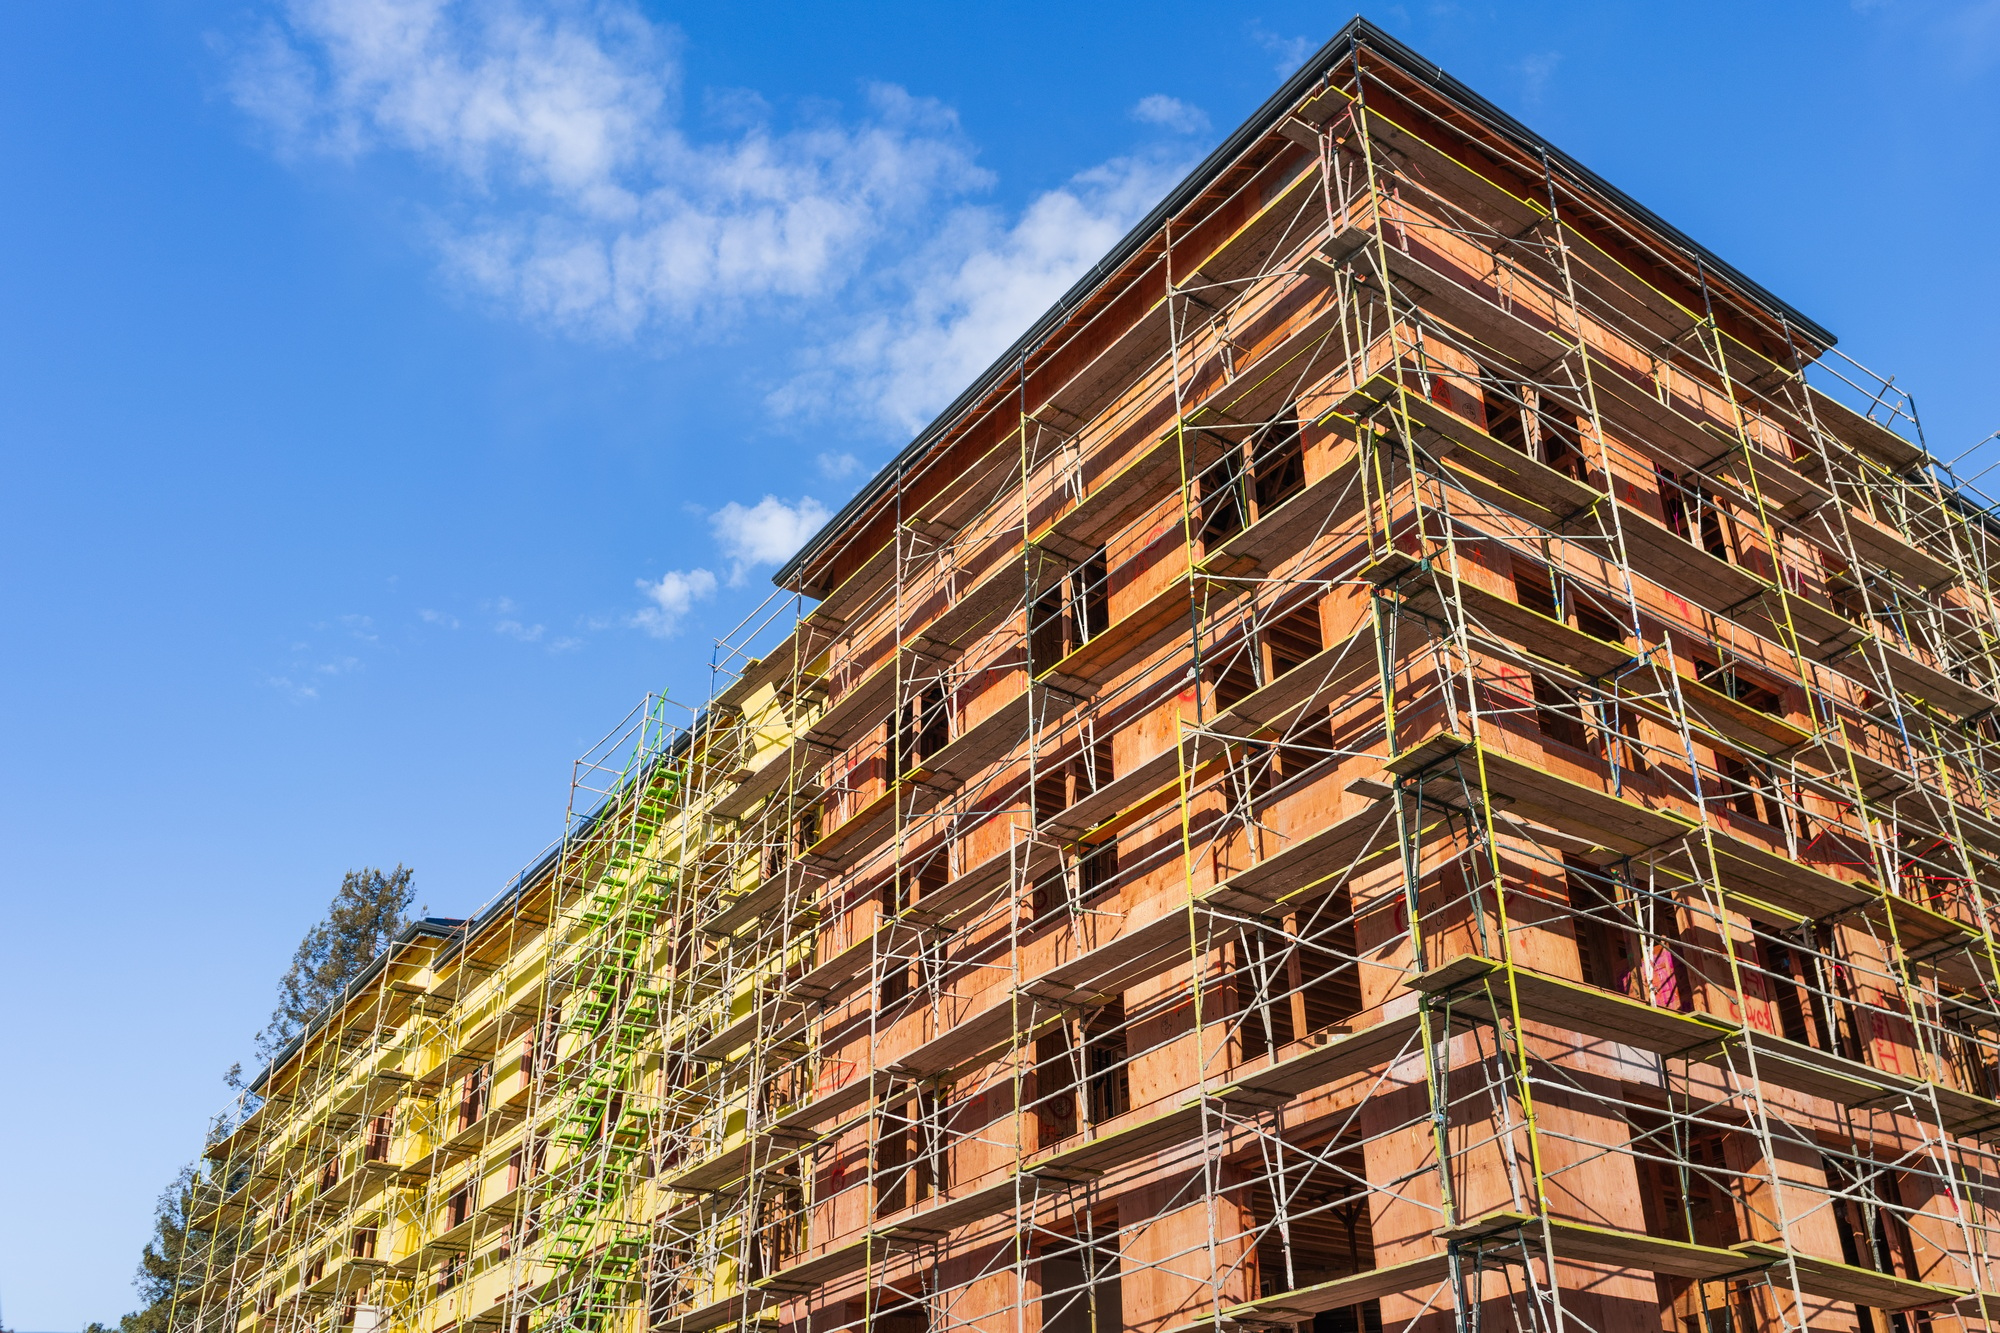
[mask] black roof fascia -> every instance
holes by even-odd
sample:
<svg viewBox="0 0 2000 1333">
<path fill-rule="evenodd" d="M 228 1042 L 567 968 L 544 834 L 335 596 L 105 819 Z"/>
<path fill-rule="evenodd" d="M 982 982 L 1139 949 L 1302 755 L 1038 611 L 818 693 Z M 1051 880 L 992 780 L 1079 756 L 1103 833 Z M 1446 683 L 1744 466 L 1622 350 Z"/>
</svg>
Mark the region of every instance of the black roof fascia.
<svg viewBox="0 0 2000 1333">
<path fill-rule="evenodd" d="M 1689 254 L 1732 287 L 1823 346 L 1835 345 L 1835 336 L 1461 82 L 1358 14 L 1320 49 L 1081 278 L 772 576 L 775 586 L 790 589 L 803 567 L 817 557 L 831 538 L 869 508 L 975 404 L 1073 312 L 1108 277 L 1117 271 L 1173 216 L 1199 196 L 1240 154 L 1270 131 L 1284 115 L 1357 46 L 1364 46 L 1483 120 L 1520 147 L 1551 162 L 1645 226 Z"/>
<path fill-rule="evenodd" d="M 332 1014 L 383 971 L 399 951 L 420 936 L 444 938 L 460 931 L 466 923 L 461 919 L 428 917 L 411 922 L 372 960 L 295 1036 L 270 1059 L 263 1070 L 246 1090 L 258 1095 L 273 1074 L 293 1057 L 308 1039 L 324 1027 Z"/>
</svg>

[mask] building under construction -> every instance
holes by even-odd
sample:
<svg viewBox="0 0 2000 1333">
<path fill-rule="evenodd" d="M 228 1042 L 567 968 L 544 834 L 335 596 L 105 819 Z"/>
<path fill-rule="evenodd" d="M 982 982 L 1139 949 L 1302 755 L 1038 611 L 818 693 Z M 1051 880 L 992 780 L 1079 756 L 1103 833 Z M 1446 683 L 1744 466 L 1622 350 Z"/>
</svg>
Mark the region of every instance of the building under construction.
<svg viewBox="0 0 2000 1333">
<path fill-rule="evenodd" d="M 687 714 L 652 700 L 579 766 L 565 836 L 475 919 L 421 922 L 269 1069 L 208 1143 L 177 1330 L 887 1333 L 1458 1329 L 1945 1332 L 2000 1320 L 2000 648 L 1995 519 L 1925 447 L 1909 399 L 1833 351 L 1833 337 L 1414 53 L 1358 19 L 1294 76 L 781 571 L 781 593 L 721 648 L 712 698 Z"/>
</svg>

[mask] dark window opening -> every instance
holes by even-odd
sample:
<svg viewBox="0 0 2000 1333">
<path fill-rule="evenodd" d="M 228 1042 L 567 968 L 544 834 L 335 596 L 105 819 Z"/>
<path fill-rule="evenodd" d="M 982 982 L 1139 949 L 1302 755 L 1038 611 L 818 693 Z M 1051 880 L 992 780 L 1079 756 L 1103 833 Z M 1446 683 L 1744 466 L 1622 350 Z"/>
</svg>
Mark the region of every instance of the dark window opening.
<svg viewBox="0 0 2000 1333">
<path fill-rule="evenodd" d="M 1516 561 L 1514 571 L 1516 602 L 1523 607 L 1554 619 L 1562 619 L 1549 572 L 1546 568 Z"/>
<path fill-rule="evenodd" d="M 1839 939 L 1831 926 L 1821 925 L 1815 928 L 1816 957 L 1813 961 L 1813 972 L 1817 982 L 1808 992 L 1814 1008 L 1816 1025 L 1822 1036 L 1831 1038 L 1831 1049 L 1851 1060 L 1866 1063 L 1866 1056 L 1858 1032 L 1852 967 L 1845 965 Z"/>
<path fill-rule="evenodd" d="M 1538 727 L 1544 736 L 1579 749 L 1588 749 L 1588 736 L 1579 715 L 1579 704 L 1566 686 L 1540 675 L 1532 677 Z"/>
<path fill-rule="evenodd" d="M 1058 585 L 1040 595 L 1031 606 L 1029 639 L 1030 673 L 1038 676 L 1065 656 L 1067 635 L 1065 604 L 1062 587 Z"/>
<path fill-rule="evenodd" d="M 1076 865 L 1079 902 L 1087 902 L 1102 894 L 1111 887 L 1118 873 L 1118 845 L 1115 837 L 1079 849 Z"/>
<path fill-rule="evenodd" d="M 1699 1133 L 1686 1142 L 1686 1157 L 1682 1163 L 1642 1158 L 1640 1164 L 1642 1204 L 1648 1231 L 1655 1236 L 1725 1249 L 1742 1240 L 1733 1179 L 1726 1160 L 1726 1141 L 1723 1133 Z M 1657 1131 L 1649 1140 L 1654 1154 L 1665 1156 L 1672 1137 Z"/>
<path fill-rule="evenodd" d="M 1684 540 L 1693 541 L 1693 531 L 1688 519 L 1686 499 L 1679 482 L 1668 468 L 1656 463 L 1654 467 L 1656 484 L 1663 522 L 1668 529 Z"/>
<path fill-rule="evenodd" d="M 1359 1183 L 1370 1178 L 1363 1150 L 1304 1139 L 1284 1154 L 1284 1168 L 1249 1189 L 1251 1213 L 1256 1223 L 1258 1288 L 1263 1296 L 1313 1286 L 1373 1269 L 1376 1265 L 1367 1187 Z M 1274 1187 L 1283 1192 L 1290 1225 L 1277 1227 Z"/>
<path fill-rule="evenodd" d="M 1481 384 L 1488 434 L 1504 444 L 1522 453 L 1529 453 L 1521 389 L 1517 383 L 1491 375 L 1484 375 Z"/>
<path fill-rule="evenodd" d="M 1355 1305 L 1337 1308 L 1319 1313 L 1314 1316 L 1310 1333 L 1383 1333 L 1383 1321 L 1379 1299 L 1371 1299 Z"/>
<path fill-rule="evenodd" d="M 340 1163 L 338 1155 L 327 1158 L 322 1168 L 319 1179 L 319 1188 L 323 1191 L 331 1189 L 337 1184 L 340 1177 Z"/>
<path fill-rule="evenodd" d="M 1716 756 L 1716 766 L 1722 783 L 1724 804 L 1740 816 L 1776 827 L 1781 823 L 1782 806 L 1761 770 L 1750 762 L 1719 752 Z"/>
<path fill-rule="evenodd" d="M 851 1300 L 846 1303 L 847 1327 L 854 1330 L 866 1330 L 870 1333 L 932 1333 L 932 1324 L 928 1303 L 920 1298 L 906 1296 L 890 1289 L 876 1294 L 872 1300 Z"/>
<path fill-rule="evenodd" d="M 1241 966 L 1236 980 L 1239 996 L 1241 1054 L 1245 1059 L 1278 1051 L 1295 1039 L 1295 1016 L 1291 998 L 1290 944 L 1261 932 L 1246 933 L 1241 942 Z"/>
<path fill-rule="evenodd" d="M 1586 984 L 1605 991 L 1625 993 L 1628 989 L 1639 951 L 1638 936 L 1629 915 L 1629 907 L 1617 899 L 1617 883 L 1586 862 L 1567 852 L 1564 856 L 1568 898 L 1575 912 L 1573 919 L 1582 979 Z"/>
<path fill-rule="evenodd" d="M 1048 1148 L 1078 1133 L 1080 1110 L 1077 1099 L 1079 1070 L 1069 1025 L 1064 1023 L 1036 1038 L 1031 1092 L 1038 1146 Z"/>
<path fill-rule="evenodd" d="M 1072 628 L 1078 645 L 1087 642 L 1105 630 L 1109 623 L 1109 597 L 1107 557 L 1105 547 L 1100 547 L 1069 575 Z"/>
<path fill-rule="evenodd" d="M 1292 1011 L 1292 1031 L 1299 1037 L 1337 1030 L 1362 1008 L 1356 933 L 1347 889 L 1343 888 L 1302 905 L 1286 920 L 1286 931 L 1297 941 L 1287 965 Z"/>
<path fill-rule="evenodd" d="M 1200 537 L 1205 549 L 1211 551 L 1242 531 L 1245 525 L 1242 489 L 1242 465 L 1240 452 L 1233 448 L 1222 459 L 1205 470 L 1197 480 L 1196 492 L 1201 518 Z"/>
<path fill-rule="evenodd" d="M 1128 1059 L 1129 1051 L 1122 1000 L 1115 1001 L 1092 1012 L 1084 1024 L 1085 1044 L 1086 1108 L 1091 1124 L 1099 1127 L 1131 1109 Z"/>
<path fill-rule="evenodd" d="M 455 1228 L 465 1223 L 471 1217 L 476 1182 L 469 1180 L 448 1196 L 446 1202 L 446 1229 Z"/>
<path fill-rule="evenodd" d="M 822 812 L 822 806 L 815 804 L 804 809 L 795 821 L 793 827 L 793 856 L 801 855 L 819 841 Z"/>
<path fill-rule="evenodd" d="M 1102 1244 L 1094 1248 L 1066 1239 L 1060 1249 L 1045 1251 L 1039 1263 L 1041 1333 L 1104 1333 L 1125 1328 L 1119 1262 L 1115 1245 Z"/>
<path fill-rule="evenodd" d="M 1799 989 L 1803 979 L 1800 964 L 1789 947 L 1769 937 L 1775 930 L 1766 924 L 1753 922 L 1753 929 L 1758 936 L 1766 974 L 1764 979 L 1778 1015 L 1782 1036 L 1802 1044 L 1815 1044 Z"/>
<path fill-rule="evenodd" d="M 1321 617 L 1316 605 L 1309 605 L 1289 613 L 1267 627 L 1262 636 L 1270 652 L 1272 679 L 1282 676 L 1302 665 L 1323 650 Z"/>
<path fill-rule="evenodd" d="M 1713 662 L 1695 658 L 1694 663 L 1697 679 L 1749 707 L 1773 716 L 1784 717 L 1781 692 L 1748 678 L 1735 666 L 1724 668 Z"/>
<path fill-rule="evenodd" d="M 1075 769 L 1078 796 L 1092 792 L 1109 784 L 1114 779 L 1113 750 L 1111 738 L 1107 736 L 1093 741 L 1083 749 Z"/>
<path fill-rule="evenodd" d="M 779 1271 L 801 1253 L 805 1241 L 804 1222 L 806 1212 L 803 1187 L 796 1175 L 796 1165 L 773 1172 L 767 1181 L 767 1188 L 758 1200 L 749 1263 L 753 1282 Z"/>
<path fill-rule="evenodd" d="M 1697 511 L 1702 547 L 1711 555 L 1726 562 L 1732 560 L 1720 504 L 1715 498 L 1703 492 L 1696 491 L 1694 499 Z"/>
<path fill-rule="evenodd" d="M 1298 421 L 1279 421 L 1268 426 L 1254 447 L 1255 495 L 1260 516 L 1268 514 L 1305 488 L 1305 475 L 1302 438 Z"/>
<path fill-rule="evenodd" d="M 1544 461 L 1548 466 L 1580 483 L 1590 484 L 1590 473 L 1581 443 L 1582 435 L 1581 421 L 1576 413 L 1566 408 L 1545 407 L 1540 414 L 1539 424 L 1541 428 Z"/>
<path fill-rule="evenodd" d="M 1604 642 L 1623 645 L 1629 637 L 1629 630 L 1620 621 L 1596 608 L 1580 602 L 1576 608 L 1577 629 Z"/>
<path fill-rule="evenodd" d="M 458 1129 L 462 1131 L 469 1128 L 484 1116 L 487 1104 L 492 1068 L 490 1062 L 477 1066 L 467 1074 L 461 1085 L 457 1121 Z"/>
<path fill-rule="evenodd" d="M 873 1163 L 876 1191 L 876 1217 L 885 1217 L 910 1205 L 912 1126 L 908 1104 L 885 1106 L 879 1113 Z"/>
<path fill-rule="evenodd" d="M 378 1229 L 373 1226 L 357 1227 L 352 1234 L 350 1249 L 354 1257 L 368 1259 L 375 1258 L 378 1234 Z"/>
<path fill-rule="evenodd" d="M 1204 671 L 1213 687 L 1213 706 L 1217 712 L 1225 711 L 1251 694 L 1260 686 L 1258 657 L 1259 647 L 1254 640 L 1247 639 L 1204 664 Z"/>
<path fill-rule="evenodd" d="M 948 742 L 947 696 L 942 680 L 925 685 L 904 705 L 901 725 L 898 729 L 897 771 L 899 775 L 910 771 L 945 747 Z"/>
</svg>

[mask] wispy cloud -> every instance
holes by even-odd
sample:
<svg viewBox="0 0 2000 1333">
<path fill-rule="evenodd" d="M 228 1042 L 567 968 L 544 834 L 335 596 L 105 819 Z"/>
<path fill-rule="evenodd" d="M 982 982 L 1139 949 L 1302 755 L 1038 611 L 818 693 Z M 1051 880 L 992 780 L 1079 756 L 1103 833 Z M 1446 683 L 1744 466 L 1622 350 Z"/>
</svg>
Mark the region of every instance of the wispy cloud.
<svg viewBox="0 0 2000 1333">
<path fill-rule="evenodd" d="M 1196 133 L 1209 129 L 1209 118 L 1201 109 L 1167 95 L 1155 93 L 1142 98 L 1132 109 L 1131 114 L 1134 119 L 1142 123 L 1158 126 L 1176 133 Z"/>
<path fill-rule="evenodd" d="M 272 0 L 276 8 L 248 35 L 223 42 L 233 99 L 289 161 L 416 164 L 395 177 L 447 272 L 505 313 L 583 337 L 669 341 L 712 335 L 750 318 L 812 309 L 812 320 L 790 319 L 779 336 L 800 359 L 769 400 L 787 414 L 833 407 L 898 431 L 925 420 L 1075 279 L 1169 184 L 1186 153 L 1113 159 L 1010 213 L 968 202 L 992 183 L 949 107 L 886 84 L 864 87 L 856 106 L 778 113 L 752 92 L 705 99 L 706 115 L 686 117 L 679 35 L 628 0 L 489 0 Z M 1151 94 L 1132 108 L 1138 122 L 1179 135 L 1206 129 L 1202 110 L 1165 94 Z M 1252 29 L 1271 51 L 1295 62 L 1311 44 Z M 844 476 L 836 454 L 821 472 Z"/>
<path fill-rule="evenodd" d="M 493 627 L 495 633 L 518 641 L 531 643 L 539 641 L 545 632 L 545 626 L 541 624 L 528 625 L 516 619 L 504 619 L 495 623 Z"/>
<path fill-rule="evenodd" d="M 1317 45 L 1310 36 L 1282 36 L 1266 28 L 1261 22 L 1252 21 L 1249 30 L 1252 41 L 1274 57 L 1274 68 L 1279 77 L 1287 77 L 1297 70 L 1314 51 Z"/>
<path fill-rule="evenodd" d="M 727 127 L 701 137 L 681 124 L 678 36 L 623 0 L 530 7 L 515 0 L 289 0 L 249 38 L 228 44 L 232 97 L 291 158 L 324 157 L 353 164 L 382 153 L 416 159 L 436 176 L 421 205 L 433 217 L 434 241 L 451 273 L 529 319 L 589 333 L 628 336 L 671 321 L 677 332 L 765 299 L 821 296 L 847 282 L 869 249 L 916 217 L 939 195 L 985 185 L 951 110 L 884 84 L 866 89 L 862 114 L 845 121 L 828 114 L 785 129 L 752 97 L 731 101 Z"/>
<path fill-rule="evenodd" d="M 844 480 L 858 471 L 861 465 L 855 455 L 848 452 L 833 453 L 821 452 L 817 458 L 817 465 L 822 475 L 831 480 Z"/>
<path fill-rule="evenodd" d="M 345 656 L 318 663 L 295 662 L 285 675 L 269 675 L 265 680 L 266 686 L 276 690 L 295 703 L 307 703 L 319 700 L 321 687 L 329 678 L 350 674 L 362 669 L 363 663 L 355 657 Z M 307 645 L 294 645 L 295 652 Z"/>
<path fill-rule="evenodd" d="M 628 623 L 653 636 L 662 638 L 670 636 L 695 602 L 712 596 L 717 586 L 716 576 L 706 569 L 698 568 L 688 571 L 669 571 L 656 582 L 639 579 L 637 587 L 650 603 L 633 614 Z"/>
<path fill-rule="evenodd" d="M 418 610 L 418 616 L 423 622 L 454 631 L 460 627 L 460 622 L 457 617 L 432 609 L 426 608 Z"/>
<path fill-rule="evenodd" d="M 807 354 L 801 373 L 771 396 L 774 409 L 790 415 L 836 408 L 872 415 L 904 430 L 914 430 L 945 404 L 1069 287 L 1179 177 L 1186 163 L 1178 155 L 1121 158 L 1080 174 L 1063 187 L 1041 194 L 1010 225 L 995 209 L 959 209 L 939 239 L 887 277 L 900 296 L 837 328 L 837 336 Z"/>
<path fill-rule="evenodd" d="M 732 562 L 730 584 L 740 584 L 750 566 L 779 564 L 798 550 L 831 517 L 825 506 L 810 496 L 790 505 L 769 494 L 752 507 L 733 502 L 726 504 L 709 519 L 723 555 Z"/>
<path fill-rule="evenodd" d="M 1522 93 L 1524 101 L 1529 104 L 1540 104 L 1563 59 L 1562 52 L 1549 51 L 1528 55 L 1516 63 L 1516 70 L 1522 81 Z"/>
</svg>

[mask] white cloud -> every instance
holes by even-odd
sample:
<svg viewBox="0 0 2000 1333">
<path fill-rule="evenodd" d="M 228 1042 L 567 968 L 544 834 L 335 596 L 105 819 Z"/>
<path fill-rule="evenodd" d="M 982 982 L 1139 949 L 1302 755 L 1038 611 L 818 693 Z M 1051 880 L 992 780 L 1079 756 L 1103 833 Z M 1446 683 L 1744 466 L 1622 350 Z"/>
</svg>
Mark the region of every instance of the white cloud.
<svg viewBox="0 0 2000 1333">
<path fill-rule="evenodd" d="M 418 614 L 420 619 L 429 624 L 437 625 L 445 629 L 455 630 L 460 627 L 460 622 L 456 617 L 449 614 L 426 608 L 419 610 Z"/>
<path fill-rule="evenodd" d="M 1274 68 L 1280 77 L 1287 77 L 1297 70 L 1317 47 L 1312 38 L 1305 36 L 1283 37 L 1265 28 L 1262 24 L 1252 21 L 1250 32 L 1253 40 L 1274 57 Z"/>
<path fill-rule="evenodd" d="M 674 632 L 681 617 L 689 611 L 695 601 L 711 597 L 717 586 L 716 575 L 705 569 L 698 568 L 690 571 L 668 571 L 656 584 L 640 578 L 636 583 L 640 590 L 654 604 L 642 608 L 631 617 L 630 624 L 656 637 L 667 637 Z"/>
<path fill-rule="evenodd" d="M 897 273 L 903 297 L 866 315 L 808 356 L 806 371 L 771 397 L 774 409 L 790 413 L 836 407 L 865 412 L 910 431 L 925 423 L 1024 331 L 1164 193 L 1185 167 L 1178 159 L 1122 158 L 1078 175 L 1063 187 L 1038 196 L 1010 226 L 989 209 L 959 209 L 943 236 Z"/>
<path fill-rule="evenodd" d="M 542 624 L 527 625 L 516 619 L 506 619 L 495 623 L 493 632 L 524 642 L 537 642 L 546 630 Z"/>
<path fill-rule="evenodd" d="M 1562 60 L 1562 52 L 1549 51 L 1529 55 L 1518 62 L 1516 68 L 1522 79 L 1524 102 L 1535 104 L 1541 101 Z"/>
<path fill-rule="evenodd" d="M 887 85 L 868 89 L 866 113 L 849 124 L 828 118 L 787 130 L 772 128 L 755 98 L 733 99 L 726 132 L 700 141 L 676 118 L 680 76 L 675 36 L 626 0 L 563 3 L 532 9 L 516 0 L 287 0 L 280 19 L 232 51 L 231 89 L 236 105 L 266 127 L 288 156 L 326 156 L 352 163 L 383 152 L 407 155 L 436 170 L 446 187 L 422 203 L 448 268 L 474 288 L 535 321 L 595 334 L 631 336 L 660 322 L 701 320 L 759 300 L 821 296 L 845 283 L 866 253 L 940 194 L 984 185 L 950 109 Z"/>
<path fill-rule="evenodd" d="M 768 494 L 754 506 L 746 507 L 736 502 L 727 503 L 709 519 L 724 554 L 732 561 L 731 585 L 740 584 L 747 569 L 752 565 L 777 564 L 787 559 L 826 523 L 831 513 L 815 498 L 805 497 L 792 506 Z"/>
<path fill-rule="evenodd" d="M 1176 133 L 1194 133 L 1208 129 L 1209 119 L 1201 109 L 1164 94 L 1152 94 L 1143 98 L 1132 108 L 1131 115 L 1137 121 L 1158 126 Z"/>
<path fill-rule="evenodd" d="M 821 452 L 817 457 L 817 465 L 822 475 L 832 480 L 842 480 L 854 474 L 860 467 L 860 461 L 851 453 L 846 452 L 834 453 Z"/>
<path fill-rule="evenodd" d="M 296 682 L 289 677 L 279 676 L 266 677 L 266 685 L 284 694 L 294 703 L 303 703 L 315 701 L 319 698 L 319 690 L 314 684 Z"/>
</svg>

